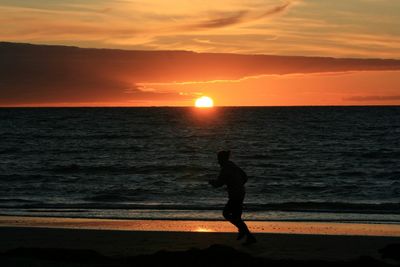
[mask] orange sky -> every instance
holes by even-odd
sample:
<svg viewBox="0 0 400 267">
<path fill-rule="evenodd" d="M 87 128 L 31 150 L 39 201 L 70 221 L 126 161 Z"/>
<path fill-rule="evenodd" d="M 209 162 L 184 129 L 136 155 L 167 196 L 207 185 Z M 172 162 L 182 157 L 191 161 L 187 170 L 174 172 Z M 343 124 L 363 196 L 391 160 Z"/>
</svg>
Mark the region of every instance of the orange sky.
<svg viewBox="0 0 400 267">
<path fill-rule="evenodd" d="M 400 80 L 400 71 L 353 71 L 351 72 L 323 73 L 305 74 L 271 75 L 264 75 L 246 78 L 239 80 L 184 83 L 144 84 L 142 85 L 160 91 L 168 91 L 171 87 L 178 91 L 182 94 L 192 96 L 203 95 L 207 95 L 215 99 L 216 105 L 227 106 L 234 106 L 239 104 L 245 106 L 274 106 L 313 105 L 400 105 L 400 92 L 399 88 Z M 191 100 L 176 102 L 177 105 L 191 105 Z"/>
<path fill-rule="evenodd" d="M 157 51 L 162 50 L 182 50 L 200 52 L 245 54 L 264 54 L 319 57 L 400 59 L 400 0 L 351 0 L 347 1 L 309 0 L 224 0 L 218 1 L 196 0 L 78 0 L 0 0 L 0 41 L 102 48 Z M 371 70 L 367 67 L 341 70 L 331 70 L 325 66 L 309 71 L 303 71 L 314 66 L 314 61 L 302 68 L 294 67 L 285 75 L 278 69 L 274 72 L 275 63 L 266 69 L 251 61 L 234 61 L 221 64 L 216 61 L 201 66 L 184 64 L 184 69 L 171 69 L 167 62 L 153 64 L 143 63 L 132 65 L 136 58 L 126 63 L 107 61 L 108 69 L 91 70 L 95 63 L 85 62 L 85 57 L 69 60 L 66 66 L 62 55 L 45 58 L 49 55 L 44 51 L 42 58 L 47 62 L 54 60 L 53 65 L 42 64 L 40 60 L 33 63 L 48 66 L 41 68 L 32 68 L 29 54 L 13 54 L 0 46 L 0 56 L 9 58 L 0 62 L 0 106 L 182 106 L 193 105 L 195 98 L 205 94 L 213 97 L 216 105 L 250 106 L 277 105 L 400 105 L 400 68 Z M 204 77 L 190 75 L 205 71 Z M 132 72 L 121 69 L 126 64 Z M 212 66 L 218 66 L 220 72 L 213 70 Z M 139 73 L 142 68 L 146 69 L 145 73 Z M 290 68 L 292 63 L 288 62 L 286 67 Z M 163 55 L 153 56 L 163 59 Z M 111 68 L 116 63 L 119 68 Z M 212 76 L 207 72 L 211 68 Z"/>
<path fill-rule="evenodd" d="M 74 45 L 82 47 L 94 47 L 157 50 L 187 50 L 201 52 L 295 55 L 347 57 L 400 58 L 400 2 L 396 0 L 348 0 L 344 1 L 318 0 L 221 0 L 215 1 L 201 0 L 60 0 L 0 0 L 0 40 L 14 42 L 24 42 L 48 44 Z"/>
</svg>

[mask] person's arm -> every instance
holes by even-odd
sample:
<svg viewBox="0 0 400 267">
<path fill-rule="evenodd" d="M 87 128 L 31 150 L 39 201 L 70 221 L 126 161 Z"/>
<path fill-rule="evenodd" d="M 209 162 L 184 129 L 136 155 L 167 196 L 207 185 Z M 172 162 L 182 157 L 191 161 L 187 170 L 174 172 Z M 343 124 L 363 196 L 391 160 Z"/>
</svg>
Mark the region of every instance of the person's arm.
<svg viewBox="0 0 400 267">
<path fill-rule="evenodd" d="M 224 185 L 225 183 L 225 173 L 223 169 L 220 172 L 220 173 L 217 179 L 211 180 L 209 180 L 209 184 L 213 186 L 214 187 L 220 187 Z"/>
</svg>

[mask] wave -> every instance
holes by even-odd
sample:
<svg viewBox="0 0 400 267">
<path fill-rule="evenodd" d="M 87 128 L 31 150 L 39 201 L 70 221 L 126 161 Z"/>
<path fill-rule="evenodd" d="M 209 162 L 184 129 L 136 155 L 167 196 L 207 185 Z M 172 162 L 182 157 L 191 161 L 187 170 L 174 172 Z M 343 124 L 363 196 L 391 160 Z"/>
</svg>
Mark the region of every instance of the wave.
<svg viewBox="0 0 400 267">
<path fill-rule="evenodd" d="M 362 158 L 371 159 L 400 159 L 400 151 L 389 151 L 391 152 L 385 151 L 378 151 L 374 152 L 368 152 L 361 155 Z"/>
<path fill-rule="evenodd" d="M 0 198 L 0 203 L 41 203 L 41 202 L 33 200 L 22 199 L 18 198 L 9 198 L 3 199 L 5 198 Z"/>
<path fill-rule="evenodd" d="M 362 171 L 350 170 L 346 171 L 342 171 L 337 173 L 338 176 L 345 177 L 361 177 L 366 175 L 366 173 Z"/>
<path fill-rule="evenodd" d="M 21 152 L 21 149 L 19 148 L 5 148 L 7 149 L 0 150 L 0 154 L 15 154 Z"/>
<path fill-rule="evenodd" d="M 31 138 L 40 139 L 44 139 L 65 140 L 89 140 L 110 139 L 148 139 L 153 137 L 150 135 L 146 135 L 124 134 L 113 134 L 109 133 L 111 134 L 95 134 L 89 135 L 91 134 L 83 135 L 63 135 L 65 134 L 58 135 L 54 134 L 50 135 L 40 134 L 35 134 L 31 136 Z"/>
<path fill-rule="evenodd" d="M 250 203 L 244 205 L 245 210 L 253 212 L 271 211 L 292 212 L 306 212 L 329 213 L 347 213 L 370 214 L 389 214 L 400 215 L 400 203 L 384 203 L 376 204 L 354 203 L 330 202 L 286 202 L 284 203 L 254 204 Z M 102 202 L 66 203 L 60 203 L 56 204 L 35 202 L 29 203 L 16 203 L 13 205 L 4 205 L 0 200 L 0 208 L 5 209 L 51 209 L 55 210 L 62 209 L 76 209 L 80 210 L 85 209 L 108 210 L 108 209 L 141 210 L 170 210 L 193 211 L 222 210 L 224 203 L 216 204 L 163 204 L 159 203 L 155 204 L 138 203 L 140 204 L 130 203 L 112 203 Z"/>
<path fill-rule="evenodd" d="M 378 203 L 374 204 L 366 203 L 356 203 L 334 202 L 287 202 L 283 203 L 259 204 L 249 204 L 249 209 L 256 210 L 264 210 L 287 211 L 310 212 L 314 211 L 317 212 L 328 212 L 351 213 L 381 213 L 400 214 L 400 203 Z"/>
<path fill-rule="evenodd" d="M 268 160 L 273 158 L 273 155 L 261 154 L 256 154 L 254 155 L 250 155 L 244 156 L 242 157 L 248 159 L 253 160 Z"/>
<path fill-rule="evenodd" d="M 57 175 L 56 177 L 54 176 L 50 177 L 45 175 L 37 174 L 4 174 L 0 175 L 0 180 L 1 182 L 16 181 L 26 182 L 27 181 L 41 181 L 52 178 L 59 178 Z"/>
<path fill-rule="evenodd" d="M 92 196 L 84 197 L 83 200 L 90 202 L 107 202 L 111 203 L 120 202 L 129 202 L 138 201 L 142 199 L 143 199 L 143 194 L 147 194 L 152 192 L 150 190 L 143 188 L 128 189 L 126 188 L 116 188 L 114 189 L 110 189 L 99 192 L 97 192 L 93 195 Z"/>
<path fill-rule="evenodd" d="M 88 165 L 72 164 L 67 165 L 61 165 L 55 166 L 49 169 L 44 169 L 44 171 L 50 171 L 50 172 L 66 174 L 73 173 L 110 173 L 133 174 L 144 174 L 157 172 L 159 174 L 183 172 L 203 172 L 208 169 L 204 166 L 186 165 L 159 165 L 153 164 L 142 166 L 113 165 Z"/>
</svg>

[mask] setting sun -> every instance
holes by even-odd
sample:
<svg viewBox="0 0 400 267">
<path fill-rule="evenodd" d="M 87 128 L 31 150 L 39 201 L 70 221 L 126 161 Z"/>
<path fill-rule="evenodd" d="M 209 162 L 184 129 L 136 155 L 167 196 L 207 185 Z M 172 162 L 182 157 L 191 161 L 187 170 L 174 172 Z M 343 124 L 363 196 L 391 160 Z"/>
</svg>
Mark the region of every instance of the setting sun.
<svg viewBox="0 0 400 267">
<path fill-rule="evenodd" d="M 212 99 L 211 98 L 206 96 L 203 96 L 201 97 L 197 99 L 196 99 L 195 103 L 195 107 L 202 108 L 208 108 L 213 107 L 214 104 Z"/>
</svg>

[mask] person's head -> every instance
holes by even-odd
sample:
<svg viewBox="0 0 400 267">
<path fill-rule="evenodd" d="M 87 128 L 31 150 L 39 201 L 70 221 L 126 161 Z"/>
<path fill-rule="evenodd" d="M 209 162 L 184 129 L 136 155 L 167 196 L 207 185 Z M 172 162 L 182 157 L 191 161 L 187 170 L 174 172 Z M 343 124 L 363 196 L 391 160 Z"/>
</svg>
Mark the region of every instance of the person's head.
<svg viewBox="0 0 400 267">
<path fill-rule="evenodd" d="M 230 151 L 228 150 L 226 151 L 219 151 L 217 155 L 218 161 L 218 162 L 220 165 L 224 164 L 224 163 L 229 161 L 230 153 Z"/>
</svg>

